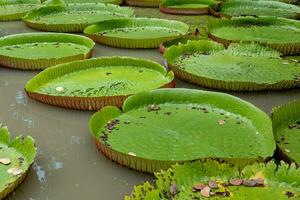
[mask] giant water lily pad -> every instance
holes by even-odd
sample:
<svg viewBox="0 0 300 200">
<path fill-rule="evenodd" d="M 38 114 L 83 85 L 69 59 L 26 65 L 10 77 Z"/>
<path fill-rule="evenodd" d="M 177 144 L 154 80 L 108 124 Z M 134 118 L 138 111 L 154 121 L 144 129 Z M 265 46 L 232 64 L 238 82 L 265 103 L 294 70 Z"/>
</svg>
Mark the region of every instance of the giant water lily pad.
<svg viewBox="0 0 300 200">
<path fill-rule="evenodd" d="M 160 11 L 165 13 L 176 14 L 194 15 L 203 14 L 208 14 L 210 13 L 210 9 L 218 7 L 218 2 L 214 0 L 162 0 L 161 4 L 160 5 Z"/>
<path fill-rule="evenodd" d="M 300 100 L 295 101 L 282 106 L 275 108 L 272 113 L 273 125 L 274 134 L 279 150 L 280 156 L 287 161 L 294 162 L 298 165 L 300 165 L 300 151 L 299 147 L 300 143 Z"/>
<path fill-rule="evenodd" d="M 125 4 L 131 6 L 146 7 L 158 7 L 160 3 L 161 0 L 124 0 Z"/>
<path fill-rule="evenodd" d="M 41 3 L 40 0 L 0 0 L 0 21 L 5 21 L 16 20 L 20 19 L 30 11 L 31 11 L 40 7 L 41 7 Z"/>
<path fill-rule="evenodd" d="M 147 199 L 152 200 L 171 199 L 175 200 L 202 199 L 221 200 L 219 199 L 242 200 L 248 199 L 263 200 L 269 199 L 284 200 L 295 200 L 300 198 L 300 169 L 296 169 L 295 165 L 288 165 L 282 162 L 278 167 L 273 161 L 266 164 L 258 163 L 244 167 L 243 169 L 239 169 L 227 163 L 220 163 L 209 160 L 205 162 L 198 162 L 188 163 L 181 165 L 178 164 L 167 170 L 155 174 L 156 177 L 155 186 L 147 182 L 141 185 L 135 186 L 134 190 L 131 196 L 125 197 L 125 200 L 138 200 Z"/>
<path fill-rule="evenodd" d="M 295 5 L 289 4 L 283 2 L 270 0 L 227 0 L 229 1 L 222 2 L 222 3 L 219 10 L 221 15 L 230 16 L 252 15 L 257 16 L 271 16 L 300 19 L 300 7 Z"/>
<path fill-rule="evenodd" d="M 72 3 L 68 4 L 64 4 L 50 5 L 31 12 L 26 15 L 23 19 L 28 26 L 39 30 L 61 32 L 82 32 L 84 28 L 91 24 L 101 21 L 117 18 L 124 17 L 129 17 L 133 16 L 133 10 L 130 8 L 126 8 L 111 4 L 95 3 Z"/>
<path fill-rule="evenodd" d="M 85 59 L 91 57 L 92 51 L 93 46 L 94 48 L 94 42 L 88 38 L 83 36 L 61 33 L 28 33 L 22 34 L 11 35 L 0 38 L 0 65 L 13 68 L 29 70 L 38 70 L 46 68 L 53 65 L 62 63 L 74 60 L 80 60 Z"/>
<path fill-rule="evenodd" d="M 288 89 L 300 86 L 300 69 L 299 65 L 293 62 L 280 58 L 278 52 L 270 48 L 254 44 L 231 44 L 228 49 L 225 49 L 223 45 L 211 41 L 203 40 L 201 41 L 188 41 L 188 43 L 170 47 L 164 54 L 170 68 L 174 71 L 175 75 L 181 79 L 206 87 L 224 90 L 243 91 L 269 90 Z"/>
<path fill-rule="evenodd" d="M 122 165 L 141 171 L 150 172 L 166 169 L 175 163 L 200 159 L 202 160 L 210 158 L 226 160 L 240 166 L 245 164 L 272 156 L 275 148 L 275 143 L 273 137 L 271 121 L 269 117 L 263 112 L 254 106 L 242 100 L 226 94 L 195 90 L 181 89 L 161 89 L 159 90 L 142 93 L 129 97 L 124 103 L 122 111 L 115 107 L 108 107 L 104 108 L 93 116 L 90 121 L 90 129 L 97 142 L 98 147 L 105 156 L 114 161 Z"/>
<path fill-rule="evenodd" d="M 124 101 L 128 96 L 136 93 L 163 87 L 173 87 L 174 73 L 166 71 L 164 67 L 158 63 L 147 60 L 123 57 L 105 57 L 95 59 L 80 61 L 64 64 L 49 68 L 30 80 L 26 86 L 26 91 L 30 97 L 44 103 L 69 108 L 88 110 L 98 110 L 105 106 L 111 105 L 121 107 Z"/>
<path fill-rule="evenodd" d="M 123 3 L 123 0 L 62 0 L 66 3 L 109 3 L 119 5 Z"/>
<path fill-rule="evenodd" d="M 188 33 L 189 27 L 185 23 L 177 21 L 166 20 L 150 18 L 132 18 L 130 19 L 116 19 L 104 21 L 90 26 L 85 29 L 84 33 L 93 39 L 94 41 L 111 46 L 117 47 L 128 48 L 155 48 L 159 47 L 160 43 L 177 38 Z"/>
<path fill-rule="evenodd" d="M 282 18 L 264 17 L 236 17 L 236 18 L 211 21 L 208 26 L 209 32 L 209 36 L 214 40 L 222 43 L 226 46 L 233 42 L 238 42 L 242 41 L 247 42 L 251 42 L 251 41 L 266 45 L 276 49 L 286 55 L 300 54 L 300 22 L 296 20 L 286 19 Z"/>
<path fill-rule="evenodd" d="M 10 135 L 7 128 L 0 125 L 0 199 L 4 199 L 6 197 L 11 193 L 23 182 L 27 175 L 30 167 L 34 161 L 36 155 L 35 140 L 29 136 L 25 138 L 21 136 L 11 139 Z"/>
</svg>

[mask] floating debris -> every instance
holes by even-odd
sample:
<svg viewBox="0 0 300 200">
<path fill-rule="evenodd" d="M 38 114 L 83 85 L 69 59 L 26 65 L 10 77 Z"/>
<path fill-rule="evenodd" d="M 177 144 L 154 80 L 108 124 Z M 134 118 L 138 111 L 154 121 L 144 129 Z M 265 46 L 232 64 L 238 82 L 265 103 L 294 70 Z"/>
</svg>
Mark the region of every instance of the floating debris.
<svg viewBox="0 0 300 200">
<path fill-rule="evenodd" d="M 218 189 L 219 188 L 216 182 L 217 181 L 209 181 L 208 186 L 212 189 Z"/>
<path fill-rule="evenodd" d="M 243 185 L 248 187 L 252 187 L 256 186 L 256 181 L 252 180 L 243 180 Z"/>
<path fill-rule="evenodd" d="M 60 86 L 58 86 L 57 88 L 56 86 L 56 91 L 61 92 L 65 91 L 64 90 L 64 87 Z"/>
<path fill-rule="evenodd" d="M 201 193 L 201 196 L 208 198 L 210 197 L 211 188 L 207 186 L 203 188 L 200 193 Z"/>
<path fill-rule="evenodd" d="M 204 187 L 208 186 L 202 183 L 200 183 L 198 184 L 193 186 L 193 190 L 196 191 L 201 191 Z"/>
<path fill-rule="evenodd" d="M 241 179 L 232 179 L 231 181 L 230 179 L 230 184 L 234 186 L 239 186 L 243 184 L 243 180 Z"/>
<path fill-rule="evenodd" d="M 128 155 L 136 157 L 135 156 L 137 155 L 135 153 L 131 152 L 129 152 Z"/>
<path fill-rule="evenodd" d="M 11 162 L 12 161 L 8 158 L 0 158 L 0 164 L 9 165 Z"/>
<path fill-rule="evenodd" d="M 159 105 L 153 104 L 149 105 L 148 106 L 148 112 L 155 111 L 161 110 L 160 109 Z"/>
<path fill-rule="evenodd" d="M 288 191 L 284 194 L 289 198 L 291 198 L 295 196 L 294 193 L 293 193 L 289 191 Z"/>
<path fill-rule="evenodd" d="M 172 181 L 170 188 L 170 192 L 172 195 L 176 195 L 177 193 L 177 187 L 175 183 L 173 182 Z"/>
<path fill-rule="evenodd" d="M 8 173 L 13 175 L 16 176 L 17 176 L 23 173 L 23 170 L 19 168 L 15 167 L 11 168 L 10 167 L 7 171 Z"/>
<path fill-rule="evenodd" d="M 226 121 L 224 120 L 219 120 L 218 123 L 220 125 L 225 125 L 226 123 Z"/>
</svg>

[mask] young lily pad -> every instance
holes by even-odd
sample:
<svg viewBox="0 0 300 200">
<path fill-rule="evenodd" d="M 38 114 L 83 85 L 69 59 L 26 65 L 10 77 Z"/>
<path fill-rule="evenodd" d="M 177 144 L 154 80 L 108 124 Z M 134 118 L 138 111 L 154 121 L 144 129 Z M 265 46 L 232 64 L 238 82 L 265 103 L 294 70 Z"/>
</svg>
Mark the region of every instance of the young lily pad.
<svg viewBox="0 0 300 200">
<path fill-rule="evenodd" d="M 172 46 L 166 51 L 164 55 L 170 67 L 174 72 L 177 77 L 186 81 L 197 84 L 201 86 L 223 90 L 242 91 L 273 90 L 294 88 L 295 87 L 300 87 L 300 69 L 299 65 L 293 62 L 290 62 L 279 57 L 279 52 L 267 47 L 262 46 L 255 44 L 231 44 L 228 49 L 225 49 L 223 45 L 207 40 L 203 40 L 199 41 L 190 41 L 186 44 L 181 44 L 177 46 Z"/>
<path fill-rule="evenodd" d="M 136 93 L 163 87 L 173 87 L 174 74 L 171 72 L 167 72 L 163 66 L 155 62 L 147 60 L 124 57 L 102 57 L 83 61 L 79 61 L 63 64 L 49 68 L 39 74 L 27 83 L 26 87 L 26 91 L 29 96 L 34 99 L 49 104 L 69 108 L 85 110 L 98 110 L 105 106 L 122 106 L 123 102 L 128 96 Z"/>
<path fill-rule="evenodd" d="M 51 5 L 43 7 L 37 10 L 31 12 L 26 15 L 23 19 L 28 26 L 32 28 L 45 31 L 66 32 L 82 32 L 87 26 L 97 22 L 116 18 L 125 17 L 131 17 L 134 15 L 132 9 L 118 6 L 117 5 L 100 3 L 70 3 L 68 4 L 63 4 Z"/>
<path fill-rule="evenodd" d="M 92 50 L 94 46 L 94 42 L 90 39 L 83 36 L 61 33 L 28 33 L 22 34 L 11 35 L 0 38 L 0 65 L 13 68 L 28 70 L 37 70 L 44 69 L 50 66 L 75 60 L 80 60 L 90 58 L 92 54 Z"/>
<path fill-rule="evenodd" d="M 228 46 L 230 43 L 243 41 L 244 42 L 256 42 L 265 45 L 269 46 L 279 51 L 285 55 L 292 55 L 300 53 L 300 21 L 282 18 L 268 17 L 233 17 L 235 18 L 211 21 L 208 26 L 209 32 L 209 37 L 216 41 Z"/>
<path fill-rule="evenodd" d="M 186 44 L 188 41 L 193 40 L 199 40 L 204 39 L 196 35 L 188 35 L 183 37 L 182 37 L 174 39 L 175 40 L 168 41 L 161 43 L 159 49 L 160 53 L 165 54 L 163 53 L 167 50 L 166 49 L 172 46 L 182 44 Z"/>
<path fill-rule="evenodd" d="M 124 103 L 122 111 L 115 107 L 107 107 L 93 115 L 90 121 L 90 129 L 92 134 L 95 138 L 98 147 L 103 154 L 110 159 L 122 165 L 138 170 L 148 172 L 158 171 L 162 169 L 166 169 L 176 162 L 181 162 L 195 160 L 203 160 L 209 158 L 225 160 L 234 164 L 240 166 L 272 156 L 275 148 L 275 143 L 273 137 L 271 121 L 269 117 L 263 112 L 251 104 L 232 96 L 226 94 L 196 90 L 182 89 L 161 89 L 159 90 L 142 93 L 129 97 Z"/>
<path fill-rule="evenodd" d="M 5 21 L 18 20 L 20 19 L 30 11 L 31 11 L 40 7 L 41 7 L 41 3 L 40 0 L 0 0 L 0 21 Z"/>
<path fill-rule="evenodd" d="M 162 0 L 124 0 L 126 5 L 132 6 L 145 7 L 159 7 L 160 1 Z"/>
<path fill-rule="evenodd" d="M 287 161 L 291 162 L 295 162 L 299 167 L 300 163 L 300 151 L 299 147 L 300 141 L 300 100 L 295 101 L 282 106 L 278 107 L 273 110 L 272 115 L 274 135 L 277 145 L 279 149 L 280 156 Z"/>
<path fill-rule="evenodd" d="M 95 41 L 103 44 L 116 47 L 127 48 L 157 48 L 163 42 L 177 38 L 188 33 L 189 27 L 183 22 L 159 19 L 149 18 L 129 18 L 127 19 L 116 19 L 104 21 L 90 26 L 85 29 L 84 33 Z"/>
<path fill-rule="evenodd" d="M 208 198 L 212 200 L 228 199 L 233 200 L 251 199 L 260 200 L 269 200 L 273 199 L 280 200 L 295 200 L 300 198 L 300 169 L 296 169 L 295 165 L 290 166 L 282 162 L 278 167 L 273 161 L 266 164 L 262 163 L 257 163 L 247 166 L 242 169 L 237 168 L 227 163 L 220 163 L 209 160 L 205 162 L 196 161 L 192 163 L 176 164 L 166 171 L 162 171 L 155 174 L 156 178 L 155 185 L 152 185 L 148 182 L 141 185 L 135 186 L 132 195 L 125 197 L 125 200 L 138 200 L 147 199 L 152 200 L 171 199 L 175 200 L 202 199 Z"/>
<path fill-rule="evenodd" d="M 0 175 L 1 173 L 0 180 L 0 199 L 4 199 L 11 193 L 23 182 L 27 175 L 30 167 L 34 161 L 36 155 L 35 140 L 29 136 L 25 138 L 21 136 L 14 138 L 16 139 L 11 139 L 7 128 L 0 125 Z"/>
<path fill-rule="evenodd" d="M 213 0 L 162 0 L 161 4 L 160 5 L 160 11 L 165 13 L 176 14 L 191 15 L 208 14 L 210 13 L 210 9 L 212 8 L 216 9 L 217 8 L 219 3 L 217 1 Z"/>
<path fill-rule="evenodd" d="M 220 13 L 217 14 L 219 14 L 227 16 L 239 16 L 243 15 L 244 16 L 248 15 L 253 16 L 272 16 L 290 18 L 299 19 L 300 17 L 300 7 L 295 5 L 289 4 L 282 2 L 274 0 L 227 0 L 229 1 L 222 2 L 220 8 Z"/>
</svg>

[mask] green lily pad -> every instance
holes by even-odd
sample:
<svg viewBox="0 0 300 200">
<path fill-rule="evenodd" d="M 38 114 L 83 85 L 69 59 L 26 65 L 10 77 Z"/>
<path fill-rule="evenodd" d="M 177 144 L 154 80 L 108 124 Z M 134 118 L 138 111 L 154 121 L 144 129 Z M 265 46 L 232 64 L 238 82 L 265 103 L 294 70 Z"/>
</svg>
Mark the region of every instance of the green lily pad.
<svg viewBox="0 0 300 200">
<path fill-rule="evenodd" d="M 123 0 L 62 0 L 66 3 L 109 3 L 113 4 L 120 5 L 123 3 Z"/>
<path fill-rule="evenodd" d="M 111 105 L 121 107 L 124 101 L 128 96 L 136 93 L 163 87 L 173 87 L 174 74 L 171 72 L 167 72 L 163 66 L 155 62 L 147 60 L 124 57 L 104 57 L 89 60 L 67 63 L 49 68 L 39 74 L 27 83 L 25 90 L 30 97 L 41 102 L 62 107 L 86 110 L 98 110 L 103 107 Z"/>
<path fill-rule="evenodd" d="M 162 169 L 166 169 L 176 162 L 181 162 L 195 160 L 203 160 L 210 158 L 226 160 L 236 165 L 240 166 L 272 156 L 275 148 L 275 143 L 273 137 L 271 121 L 269 117 L 263 112 L 251 104 L 232 96 L 226 94 L 196 90 L 180 89 L 161 89 L 159 90 L 142 93 L 129 97 L 124 103 L 122 111 L 115 107 L 107 107 L 93 115 L 90 121 L 90 129 L 93 136 L 96 140 L 98 147 L 106 157 L 122 165 L 138 170 L 148 172 L 158 171 Z"/>
<path fill-rule="evenodd" d="M 125 17 L 133 17 L 133 10 L 130 8 L 121 7 L 116 5 L 111 4 L 95 3 L 71 3 L 69 4 L 65 4 L 49 5 L 28 13 L 23 19 L 28 26 L 32 28 L 45 31 L 66 32 L 82 32 L 87 26 L 97 22 L 116 18 Z"/>
<path fill-rule="evenodd" d="M 38 8 L 41 7 L 41 3 L 40 0 L 0 0 L 0 21 L 7 21 L 18 20 L 20 19 L 28 13 L 28 12 Z"/>
<path fill-rule="evenodd" d="M 0 38 L 0 65 L 13 68 L 29 70 L 37 70 L 44 69 L 50 66 L 75 60 L 80 60 L 85 59 L 91 57 L 93 46 L 94 48 L 94 42 L 88 38 L 83 36 L 61 33 L 28 33 L 22 34 L 11 35 Z"/>
<path fill-rule="evenodd" d="M 300 152 L 299 148 L 300 140 L 300 100 L 295 101 L 282 106 L 278 107 L 273 110 L 272 115 L 274 135 L 277 145 L 279 149 L 280 156 L 287 161 L 291 162 L 295 162 L 299 167 L 300 163 Z"/>
<path fill-rule="evenodd" d="M 203 40 L 201 41 L 190 41 L 186 44 L 182 44 L 168 48 L 164 55 L 170 67 L 174 72 L 177 77 L 186 81 L 197 84 L 201 86 L 223 90 L 242 91 L 273 90 L 294 88 L 295 87 L 300 87 L 300 68 L 298 64 L 280 58 L 280 53 L 270 48 L 254 44 L 231 44 L 228 49 L 225 49 L 223 45 L 207 40 Z"/>
<path fill-rule="evenodd" d="M 194 15 L 205 14 L 209 14 L 211 8 L 215 8 L 218 7 L 218 2 L 214 0 L 162 0 L 160 6 L 160 11 L 166 13 L 175 14 Z"/>
<path fill-rule="evenodd" d="M 116 19 L 104 21 L 90 26 L 85 29 L 84 33 L 95 41 L 103 44 L 116 47 L 127 48 L 157 48 L 163 42 L 177 38 L 188 33 L 189 27 L 185 23 L 177 21 L 149 18 L 129 18 L 127 19 Z"/>
<path fill-rule="evenodd" d="M 162 0 L 124 0 L 125 4 L 131 6 L 146 7 L 159 7 L 160 1 Z"/>
<path fill-rule="evenodd" d="M 160 48 L 159 49 L 160 53 L 164 54 L 165 50 L 172 46 L 182 44 L 187 44 L 188 41 L 193 40 L 201 40 L 204 38 L 197 36 L 199 35 L 188 35 L 186 36 L 182 36 L 184 37 L 177 38 L 173 40 L 164 42 L 160 44 Z"/>
<path fill-rule="evenodd" d="M 219 10 L 221 15 L 230 16 L 239 16 L 243 15 L 258 16 L 272 16 L 290 18 L 299 19 L 300 17 L 300 7 L 295 5 L 289 4 L 283 2 L 270 0 L 229 0 L 222 3 Z"/>
<path fill-rule="evenodd" d="M 300 21 L 282 18 L 266 17 L 233 17 L 235 18 L 211 21 L 208 26 L 208 29 L 210 38 L 227 46 L 231 43 L 243 41 L 244 42 L 255 42 L 269 46 L 279 51 L 285 55 L 292 55 L 300 53 Z"/>
<path fill-rule="evenodd" d="M 196 161 L 192 163 L 178 164 L 167 170 L 155 174 L 156 177 L 155 186 L 147 182 L 141 185 L 135 186 L 134 190 L 131 196 L 125 197 L 125 200 L 142 200 L 140 199 L 150 200 L 173 199 L 173 200 L 204 199 L 218 200 L 222 199 L 239 200 L 245 199 L 266 200 L 276 199 L 277 200 L 295 200 L 300 198 L 300 169 L 296 169 L 295 165 L 290 166 L 282 162 L 278 166 L 272 161 L 266 164 L 261 163 L 257 163 L 247 166 L 243 169 L 239 169 L 227 163 L 220 163 L 209 160 L 205 162 Z M 205 197 L 207 189 L 211 192 L 208 197 Z M 252 187 L 248 183 L 254 183 Z M 243 185 L 239 185 L 241 181 Z"/>
<path fill-rule="evenodd" d="M 23 182 L 27 175 L 30 167 L 34 161 L 36 155 L 35 140 L 29 136 L 25 138 L 21 136 L 14 138 L 16 139 L 11 139 L 7 128 L 0 125 L 0 150 L 1 148 L 0 155 L 0 199 L 4 199 L 6 197 L 11 193 Z"/>
</svg>

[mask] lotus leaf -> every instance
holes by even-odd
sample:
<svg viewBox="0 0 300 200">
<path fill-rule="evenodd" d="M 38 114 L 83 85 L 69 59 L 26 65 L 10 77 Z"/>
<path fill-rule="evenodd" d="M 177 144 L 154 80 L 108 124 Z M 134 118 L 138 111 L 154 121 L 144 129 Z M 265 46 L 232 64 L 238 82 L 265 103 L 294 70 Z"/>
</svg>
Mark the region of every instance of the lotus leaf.
<svg viewBox="0 0 300 200">
<path fill-rule="evenodd" d="M 147 60 L 124 57 L 104 57 L 82 61 L 73 62 L 52 67 L 47 69 L 29 81 L 26 87 L 26 91 L 30 97 L 44 103 L 69 108 L 88 110 L 98 110 L 105 106 L 112 105 L 121 107 L 124 101 L 128 96 L 136 93 L 158 88 L 163 87 L 173 87 L 174 74 L 171 72 L 167 72 L 163 66 L 155 62 Z"/>
<path fill-rule="evenodd" d="M 249 16 L 271 16 L 300 19 L 300 7 L 299 7 L 295 5 L 284 3 L 284 2 L 268 0 L 229 0 L 222 3 L 220 9 L 220 13 L 221 15 L 232 16 L 251 15 Z"/>
<path fill-rule="evenodd" d="M 96 140 L 98 147 L 105 156 L 114 161 L 122 165 L 138 170 L 148 172 L 154 172 L 162 169 L 166 169 L 176 162 L 182 162 L 194 160 L 204 160 L 209 158 L 225 160 L 237 166 L 240 166 L 272 156 L 275 148 L 275 143 L 273 137 L 271 121 L 269 117 L 263 112 L 254 106 L 238 98 L 226 94 L 196 90 L 182 89 L 160 89 L 155 91 L 141 93 L 130 97 L 124 102 L 123 111 L 115 107 L 107 107 L 93 115 L 90 121 L 90 129 L 93 136 Z"/>
<path fill-rule="evenodd" d="M 215 8 L 218 7 L 218 2 L 214 0 L 162 0 L 161 4 L 160 5 L 160 11 L 165 13 L 176 14 L 192 15 L 205 14 L 209 14 L 211 8 Z"/>
<path fill-rule="evenodd" d="M 28 26 L 32 28 L 45 31 L 66 32 L 82 32 L 87 26 L 97 22 L 116 18 L 125 17 L 133 17 L 133 10 L 130 8 L 121 7 L 116 5 L 111 4 L 97 3 L 70 3 L 68 4 L 63 4 L 49 5 L 28 13 L 23 19 Z"/>
<path fill-rule="evenodd" d="M 150 18 L 131 18 L 127 19 L 116 19 L 104 21 L 90 26 L 85 29 L 84 33 L 95 41 L 103 44 L 116 47 L 129 48 L 157 48 L 163 42 L 168 41 L 181 36 L 187 34 L 189 27 L 185 23 L 177 21 L 166 20 Z"/>
<path fill-rule="evenodd" d="M 206 40 L 201 41 L 190 41 L 186 44 L 182 44 L 168 48 L 164 55 L 170 67 L 178 78 L 206 87 L 224 90 L 241 91 L 271 90 L 286 89 L 292 88 L 300 86 L 300 68 L 298 64 L 280 58 L 280 53 L 270 48 L 254 44 L 231 44 L 227 50 L 220 44 Z"/>
<path fill-rule="evenodd" d="M 272 113 L 273 124 L 274 136 L 276 140 L 280 155 L 284 159 L 291 162 L 295 162 L 299 167 L 300 163 L 300 152 L 299 148 L 300 140 L 300 100 L 295 101 L 279 107 L 275 108 Z"/>
<path fill-rule="evenodd" d="M 209 22 L 208 29 L 210 38 L 227 46 L 231 43 L 243 41 L 244 42 L 255 42 L 269 46 L 279 51 L 285 55 L 292 55 L 300 53 L 300 21 L 288 19 L 271 17 L 235 17 L 230 20 L 228 19 L 216 20 Z"/>
<path fill-rule="evenodd" d="M 135 186 L 134 190 L 131 196 L 125 197 L 125 200 L 163 200 L 172 199 L 176 200 L 201 199 L 206 199 L 217 200 L 221 199 L 240 200 L 244 199 L 267 200 L 275 199 L 278 200 L 295 200 L 300 198 L 300 169 L 296 169 L 295 165 L 290 166 L 282 162 L 278 167 L 273 161 L 266 164 L 262 163 L 256 163 L 241 169 L 234 167 L 227 163 L 220 163 L 209 160 L 205 162 L 196 161 L 192 163 L 176 164 L 166 171 L 162 171 L 155 174 L 156 178 L 155 185 L 152 185 L 148 182 L 141 185 Z M 204 192 L 209 191 L 209 193 Z"/>
<path fill-rule="evenodd" d="M 88 38 L 82 36 L 70 34 L 60 33 L 27 33 L 25 34 L 21 34 L 11 35 L 0 38 L 0 65 L 8 67 L 29 70 L 37 70 L 44 69 L 50 66 L 74 60 L 80 60 L 91 57 L 92 51 L 93 46 L 94 48 L 94 42 Z"/>
<path fill-rule="evenodd" d="M 124 3 L 130 6 L 146 7 L 158 7 L 160 3 L 161 0 L 123 0 L 126 2 Z"/>
<path fill-rule="evenodd" d="M 41 3 L 40 0 L 0 0 L 0 21 L 5 21 L 18 20 L 20 19 L 30 11 L 31 11 L 40 7 L 41 7 Z"/>
<path fill-rule="evenodd" d="M 11 139 L 7 128 L 1 125 L 0 126 L 0 199 L 4 199 L 6 197 L 11 193 L 23 182 L 27 175 L 30 167 L 34 161 L 36 155 L 35 140 L 29 136 L 25 138 L 21 136 L 14 138 L 16 139 Z"/>
</svg>

